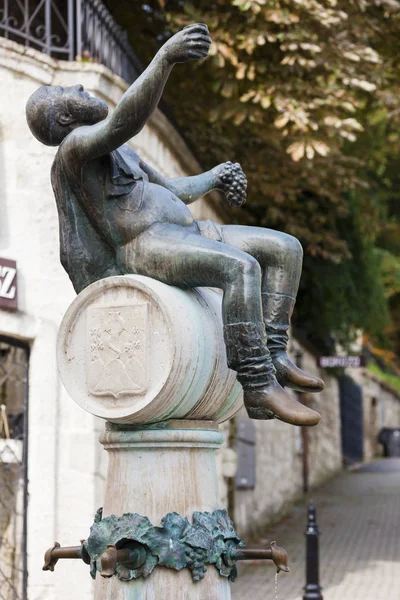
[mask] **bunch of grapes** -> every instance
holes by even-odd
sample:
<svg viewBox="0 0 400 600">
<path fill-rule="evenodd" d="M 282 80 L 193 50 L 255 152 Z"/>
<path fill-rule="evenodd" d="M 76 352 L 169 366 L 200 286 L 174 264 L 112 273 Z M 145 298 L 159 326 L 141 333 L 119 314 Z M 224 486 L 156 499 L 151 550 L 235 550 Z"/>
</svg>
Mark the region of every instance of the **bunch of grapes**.
<svg viewBox="0 0 400 600">
<path fill-rule="evenodd" d="M 199 548 L 193 548 L 187 553 L 186 557 L 187 565 L 191 572 L 194 581 L 198 581 L 204 578 L 207 568 L 205 564 L 207 557 L 207 551 L 203 549 Z"/>
<path fill-rule="evenodd" d="M 231 207 L 240 207 L 246 200 L 247 179 L 241 168 L 239 163 L 226 162 L 222 173 L 220 174 L 220 178 L 223 184 L 223 188 L 227 198 L 228 202 Z"/>
</svg>

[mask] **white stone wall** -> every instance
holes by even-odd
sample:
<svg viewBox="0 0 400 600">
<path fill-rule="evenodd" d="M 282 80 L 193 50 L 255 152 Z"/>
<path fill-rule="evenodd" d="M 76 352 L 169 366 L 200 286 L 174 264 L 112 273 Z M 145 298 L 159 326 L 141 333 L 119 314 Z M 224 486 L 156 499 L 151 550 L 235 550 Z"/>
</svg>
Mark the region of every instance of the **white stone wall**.
<svg viewBox="0 0 400 600">
<path fill-rule="evenodd" d="M 255 421 L 256 433 L 256 484 L 254 490 L 237 490 L 235 496 L 235 521 L 241 533 L 259 532 L 259 527 L 281 516 L 303 492 L 303 444 L 301 428 L 291 426 L 273 419 L 273 421 Z M 302 367 L 308 372 L 324 379 L 326 386 L 322 393 L 315 395 L 308 395 L 306 399 L 310 407 L 319 411 L 322 416 L 320 424 L 314 428 L 306 428 L 305 432 L 308 436 L 309 456 L 309 487 L 318 486 L 339 471 L 342 465 L 340 430 L 340 402 L 337 381 L 318 368 L 315 356 L 300 346 L 297 341 L 291 340 L 290 347 L 292 360 L 299 349 L 302 353 Z"/>
<path fill-rule="evenodd" d="M 241 535 L 247 534 L 259 531 L 259 527 L 264 525 L 286 510 L 301 491 L 302 481 L 302 467 L 299 441 L 297 437 L 298 429 L 276 420 L 255 422 L 256 434 L 256 481 L 254 489 L 237 489 L 235 495 L 235 522 Z"/>
</svg>

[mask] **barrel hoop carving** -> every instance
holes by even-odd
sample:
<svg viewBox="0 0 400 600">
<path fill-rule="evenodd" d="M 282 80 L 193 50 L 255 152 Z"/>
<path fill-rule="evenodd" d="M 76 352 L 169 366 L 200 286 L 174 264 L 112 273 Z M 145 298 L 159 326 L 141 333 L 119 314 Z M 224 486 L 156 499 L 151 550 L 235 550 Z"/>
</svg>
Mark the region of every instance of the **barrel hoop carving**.
<svg viewBox="0 0 400 600">
<path fill-rule="evenodd" d="M 173 419 L 200 419 L 222 421 L 236 413 L 242 406 L 242 391 L 234 372 L 228 369 L 222 330 L 221 295 L 209 289 L 185 290 L 172 287 L 150 278 L 136 275 L 110 277 L 91 284 L 78 295 L 65 314 L 58 333 L 57 356 L 60 376 L 68 393 L 82 408 L 98 417 L 120 425 L 155 423 Z"/>
</svg>

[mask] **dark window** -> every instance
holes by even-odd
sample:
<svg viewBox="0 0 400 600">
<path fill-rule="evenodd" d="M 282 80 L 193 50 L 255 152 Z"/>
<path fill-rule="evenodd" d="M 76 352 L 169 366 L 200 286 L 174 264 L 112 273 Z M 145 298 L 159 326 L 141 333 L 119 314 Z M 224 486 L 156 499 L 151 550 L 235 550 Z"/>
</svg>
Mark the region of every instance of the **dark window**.
<svg viewBox="0 0 400 600">
<path fill-rule="evenodd" d="M 255 427 L 253 422 L 248 419 L 237 418 L 237 462 L 236 485 L 237 489 L 251 489 L 255 487 L 256 479 L 256 446 Z"/>
<path fill-rule="evenodd" d="M 0 336 L 0 499 L 0 600 L 26 600 L 27 577 L 26 534 L 27 494 L 27 451 L 28 417 L 28 370 L 29 348 L 18 341 Z"/>
</svg>

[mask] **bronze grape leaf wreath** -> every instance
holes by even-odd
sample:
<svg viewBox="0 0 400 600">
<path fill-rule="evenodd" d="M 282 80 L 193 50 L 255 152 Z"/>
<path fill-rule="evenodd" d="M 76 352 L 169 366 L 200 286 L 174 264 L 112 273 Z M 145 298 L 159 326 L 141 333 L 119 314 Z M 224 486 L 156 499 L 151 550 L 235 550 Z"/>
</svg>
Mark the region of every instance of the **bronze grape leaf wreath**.
<svg viewBox="0 0 400 600">
<path fill-rule="evenodd" d="M 156 566 L 161 566 L 179 571 L 185 568 L 190 569 L 193 581 L 198 581 L 204 577 L 208 564 L 214 565 L 222 576 L 234 581 L 237 575 L 236 565 L 230 561 L 225 561 L 223 557 L 228 557 L 233 549 L 244 545 L 237 534 L 227 512 L 223 509 L 212 512 L 193 512 L 192 523 L 174 512 L 168 514 L 161 520 L 161 526 L 153 526 L 148 518 L 135 513 L 127 513 L 119 517 L 113 515 L 102 519 L 102 509 L 99 509 L 88 538 L 83 544 L 90 558 L 91 575 L 95 579 L 97 571 L 102 571 L 101 557 L 109 545 L 114 545 L 118 548 L 129 542 L 141 544 L 144 549 L 142 564 L 135 569 L 118 563 L 114 573 L 120 580 L 127 581 L 149 576 Z"/>
</svg>

